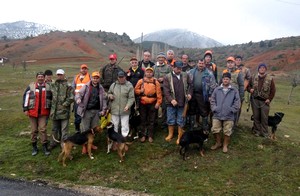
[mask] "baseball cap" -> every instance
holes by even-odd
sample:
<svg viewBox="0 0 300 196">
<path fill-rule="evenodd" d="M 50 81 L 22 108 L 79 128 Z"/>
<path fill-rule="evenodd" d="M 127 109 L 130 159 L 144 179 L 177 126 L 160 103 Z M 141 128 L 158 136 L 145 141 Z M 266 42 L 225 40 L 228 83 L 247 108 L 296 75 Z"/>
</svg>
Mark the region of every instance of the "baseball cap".
<svg viewBox="0 0 300 196">
<path fill-rule="evenodd" d="M 231 61 L 235 62 L 235 58 L 231 56 L 227 58 L 227 62 L 230 61 Z"/>
<path fill-rule="evenodd" d="M 150 70 L 153 72 L 154 71 L 152 67 L 148 66 L 150 67 L 146 67 L 145 71 Z"/>
<path fill-rule="evenodd" d="M 110 61 L 111 59 L 116 60 L 117 59 L 117 55 L 116 54 L 113 54 L 109 55 L 109 57 Z"/>
<path fill-rule="evenodd" d="M 81 67 L 81 69 L 85 68 L 88 69 L 88 66 L 86 64 L 82 64 Z"/>
<path fill-rule="evenodd" d="M 63 69 L 59 69 L 56 71 L 56 75 L 60 74 L 64 75 L 65 73 Z"/>
<path fill-rule="evenodd" d="M 183 67 L 183 63 L 180 61 L 175 61 L 174 63 L 174 67 L 182 68 Z"/>
<path fill-rule="evenodd" d="M 124 71 L 119 71 L 117 75 L 119 77 L 125 77 L 125 75 Z"/>
<path fill-rule="evenodd" d="M 96 71 L 92 73 L 92 77 L 99 77 L 100 79 L 100 73 L 97 71 Z"/>
<path fill-rule="evenodd" d="M 38 72 L 37 74 L 36 72 L 36 76 L 37 78 L 40 74 L 41 75 L 45 76 L 45 73 L 43 72 Z"/>
</svg>

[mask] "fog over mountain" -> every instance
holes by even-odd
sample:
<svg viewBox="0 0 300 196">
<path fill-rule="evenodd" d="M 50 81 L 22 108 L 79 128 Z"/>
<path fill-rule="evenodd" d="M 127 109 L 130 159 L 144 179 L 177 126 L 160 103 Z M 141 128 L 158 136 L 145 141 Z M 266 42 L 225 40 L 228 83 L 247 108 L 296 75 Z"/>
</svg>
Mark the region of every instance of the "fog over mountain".
<svg viewBox="0 0 300 196">
<path fill-rule="evenodd" d="M 143 41 L 157 41 L 166 43 L 170 45 L 175 46 L 179 48 L 209 48 L 214 47 L 223 46 L 223 44 L 211 38 L 189 31 L 185 29 L 169 29 L 167 30 L 163 30 L 150 33 L 143 36 Z M 136 43 L 140 43 L 141 39 L 141 37 L 132 40 Z"/>
<path fill-rule="evenodd" d="M 54 27 L 52 27 L 48 25 L 46 25 L 30 22 L 22 21 L 18 21 L 16 22 L 8 23 L 4 23 L 0 24 L 0 36 L 1 38 L 14 39 L 20 39 L 33 36 L 39 36 L 37 35 L 48 33 L 48 32 L 58 30 Z"/>
</svg>

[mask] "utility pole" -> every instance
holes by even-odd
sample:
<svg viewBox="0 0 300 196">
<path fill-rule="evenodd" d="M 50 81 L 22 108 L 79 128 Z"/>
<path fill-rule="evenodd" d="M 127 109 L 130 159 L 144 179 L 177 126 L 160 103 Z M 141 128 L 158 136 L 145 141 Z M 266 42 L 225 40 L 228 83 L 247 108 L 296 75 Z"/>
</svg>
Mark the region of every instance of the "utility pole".
<svg viewBox="0 0 300 196">
<path fill-rule="evenodd" d="M 143 31 L 141 35 L 140 48 L 140 53 L 139 56 L 140 54 L 139 60 L 141 61 L 142 60 L 143 52 Z"/>
</svg>

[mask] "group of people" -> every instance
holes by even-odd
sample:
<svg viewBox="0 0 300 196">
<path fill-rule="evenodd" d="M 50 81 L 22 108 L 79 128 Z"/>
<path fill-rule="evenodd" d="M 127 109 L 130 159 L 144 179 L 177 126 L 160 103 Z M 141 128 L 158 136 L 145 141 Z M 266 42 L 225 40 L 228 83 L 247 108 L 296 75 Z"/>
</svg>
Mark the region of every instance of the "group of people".
<svg viewBox="0 0 300 196">
<path fill-rule="evenodd" d="M 269 105 L 275 94 L 275 85 L 273 79 L 266 73 L 267 69 L 266 64 L 259 64 L 258 73 L 251 76 L 250 70 L 243 65 L 241 56 L 228 57 L 226 61 L 226 68 L 222 72 L 220 80 L 218 80 L 218 72 L 216 64 L 212 62 L 212 51 L 206 51 L 203 58 L 199 59 L 194 66 L 190 65 L 188 54 L 183 54 L 180 60 L 176 59 L 174 51 L 168 50 L 166 54 L 162 52 L 158 53 L 155 62 L 151 62 L 151 51 L 145 50 L 141 62 L 135 57 L 130 58 L 130 68 L 125 72 L 118 64 L 117 54 L 109 54 L 109 63 L 90 75 L 86 64 L 81 65 L 79 73 L 74 78 L 71 85 L 67 81 L 64 70 L 60 69 L 56 71 L 57 79 L 52 81 L 50 69 L 36 74 L 36 81 L 29 84 L 23 96 L 23 108 L 25 115 L 29 116 L 31 127 L 32 156 L 38 154 L 37 137 L 39 131 L 44 153 L 47 157 L 50 153 L 48 143 L 46 128 L 49 116 L 53 125 L 52 131 L 53 139 L 63 142 L 67 138 L 71 107 L 73 101 L 74 121 L 76 132 L 82 132 L 99 125 L 99 118 L 110 113 L 115 132 L 120 132 L 125 138 L 129 136 L 130 130 L 137 128 L 140 134 L 139 140 L 143 143 L 148 140 L 151 144 L 154 140 L 155 126 L 159 118 L 161 118 L 161 126 L 168 129 L 168 135 L 164 138 L 167 142 L 171 141 L 177 128 L 177 137 L 176 144 L 179 144 L 181 137 L 185 131 L 192 131 L 201 122 L 201 128 L 206 134 L 212 132 L 216 142 L 210 149 L 214 150 L 223 147 L 223 153 L 227 152 L 234 126 L 238 124 L 245 93 L 247 90 L 251 95 L 251 103 L 254 117 L 253 132 L 258 136 L 268 137 L 267 119 L 269 111 Z M 140 114 L 141 124 L 138 128 L 133 123 L 129 123 L 131 117 L 137 110 Z M 57 145 L 52 139 L 50 146 L 51 149 Z M 82 146 L 82 153 L 86 153 L 86 146 Z M 221 132 L 225 133 L 223 143 Z M 93 145 L 92 149 L 97 149 L 97 145 Z"/>
</svg>

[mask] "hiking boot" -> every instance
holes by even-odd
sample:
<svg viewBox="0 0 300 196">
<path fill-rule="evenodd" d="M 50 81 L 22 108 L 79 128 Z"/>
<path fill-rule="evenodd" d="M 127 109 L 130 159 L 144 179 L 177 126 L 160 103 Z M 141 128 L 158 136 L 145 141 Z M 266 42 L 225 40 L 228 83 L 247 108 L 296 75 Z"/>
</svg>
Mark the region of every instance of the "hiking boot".
<svg viewBox="0 0 300 196">
<path fill-rule="evenodd" d="M 32 152 L 32 156 L 36 156 L 38 153 L 37 142 L 33 142 L 32 145 L 33 147 Z"/>
<path fill-rule="evenodd" d="M 43 146 L 44 155 L 47 156 L 51 155 L 50 154 L 50 151 L 48 149 L 48 143 L 44 143 Z"/>
</svg>

